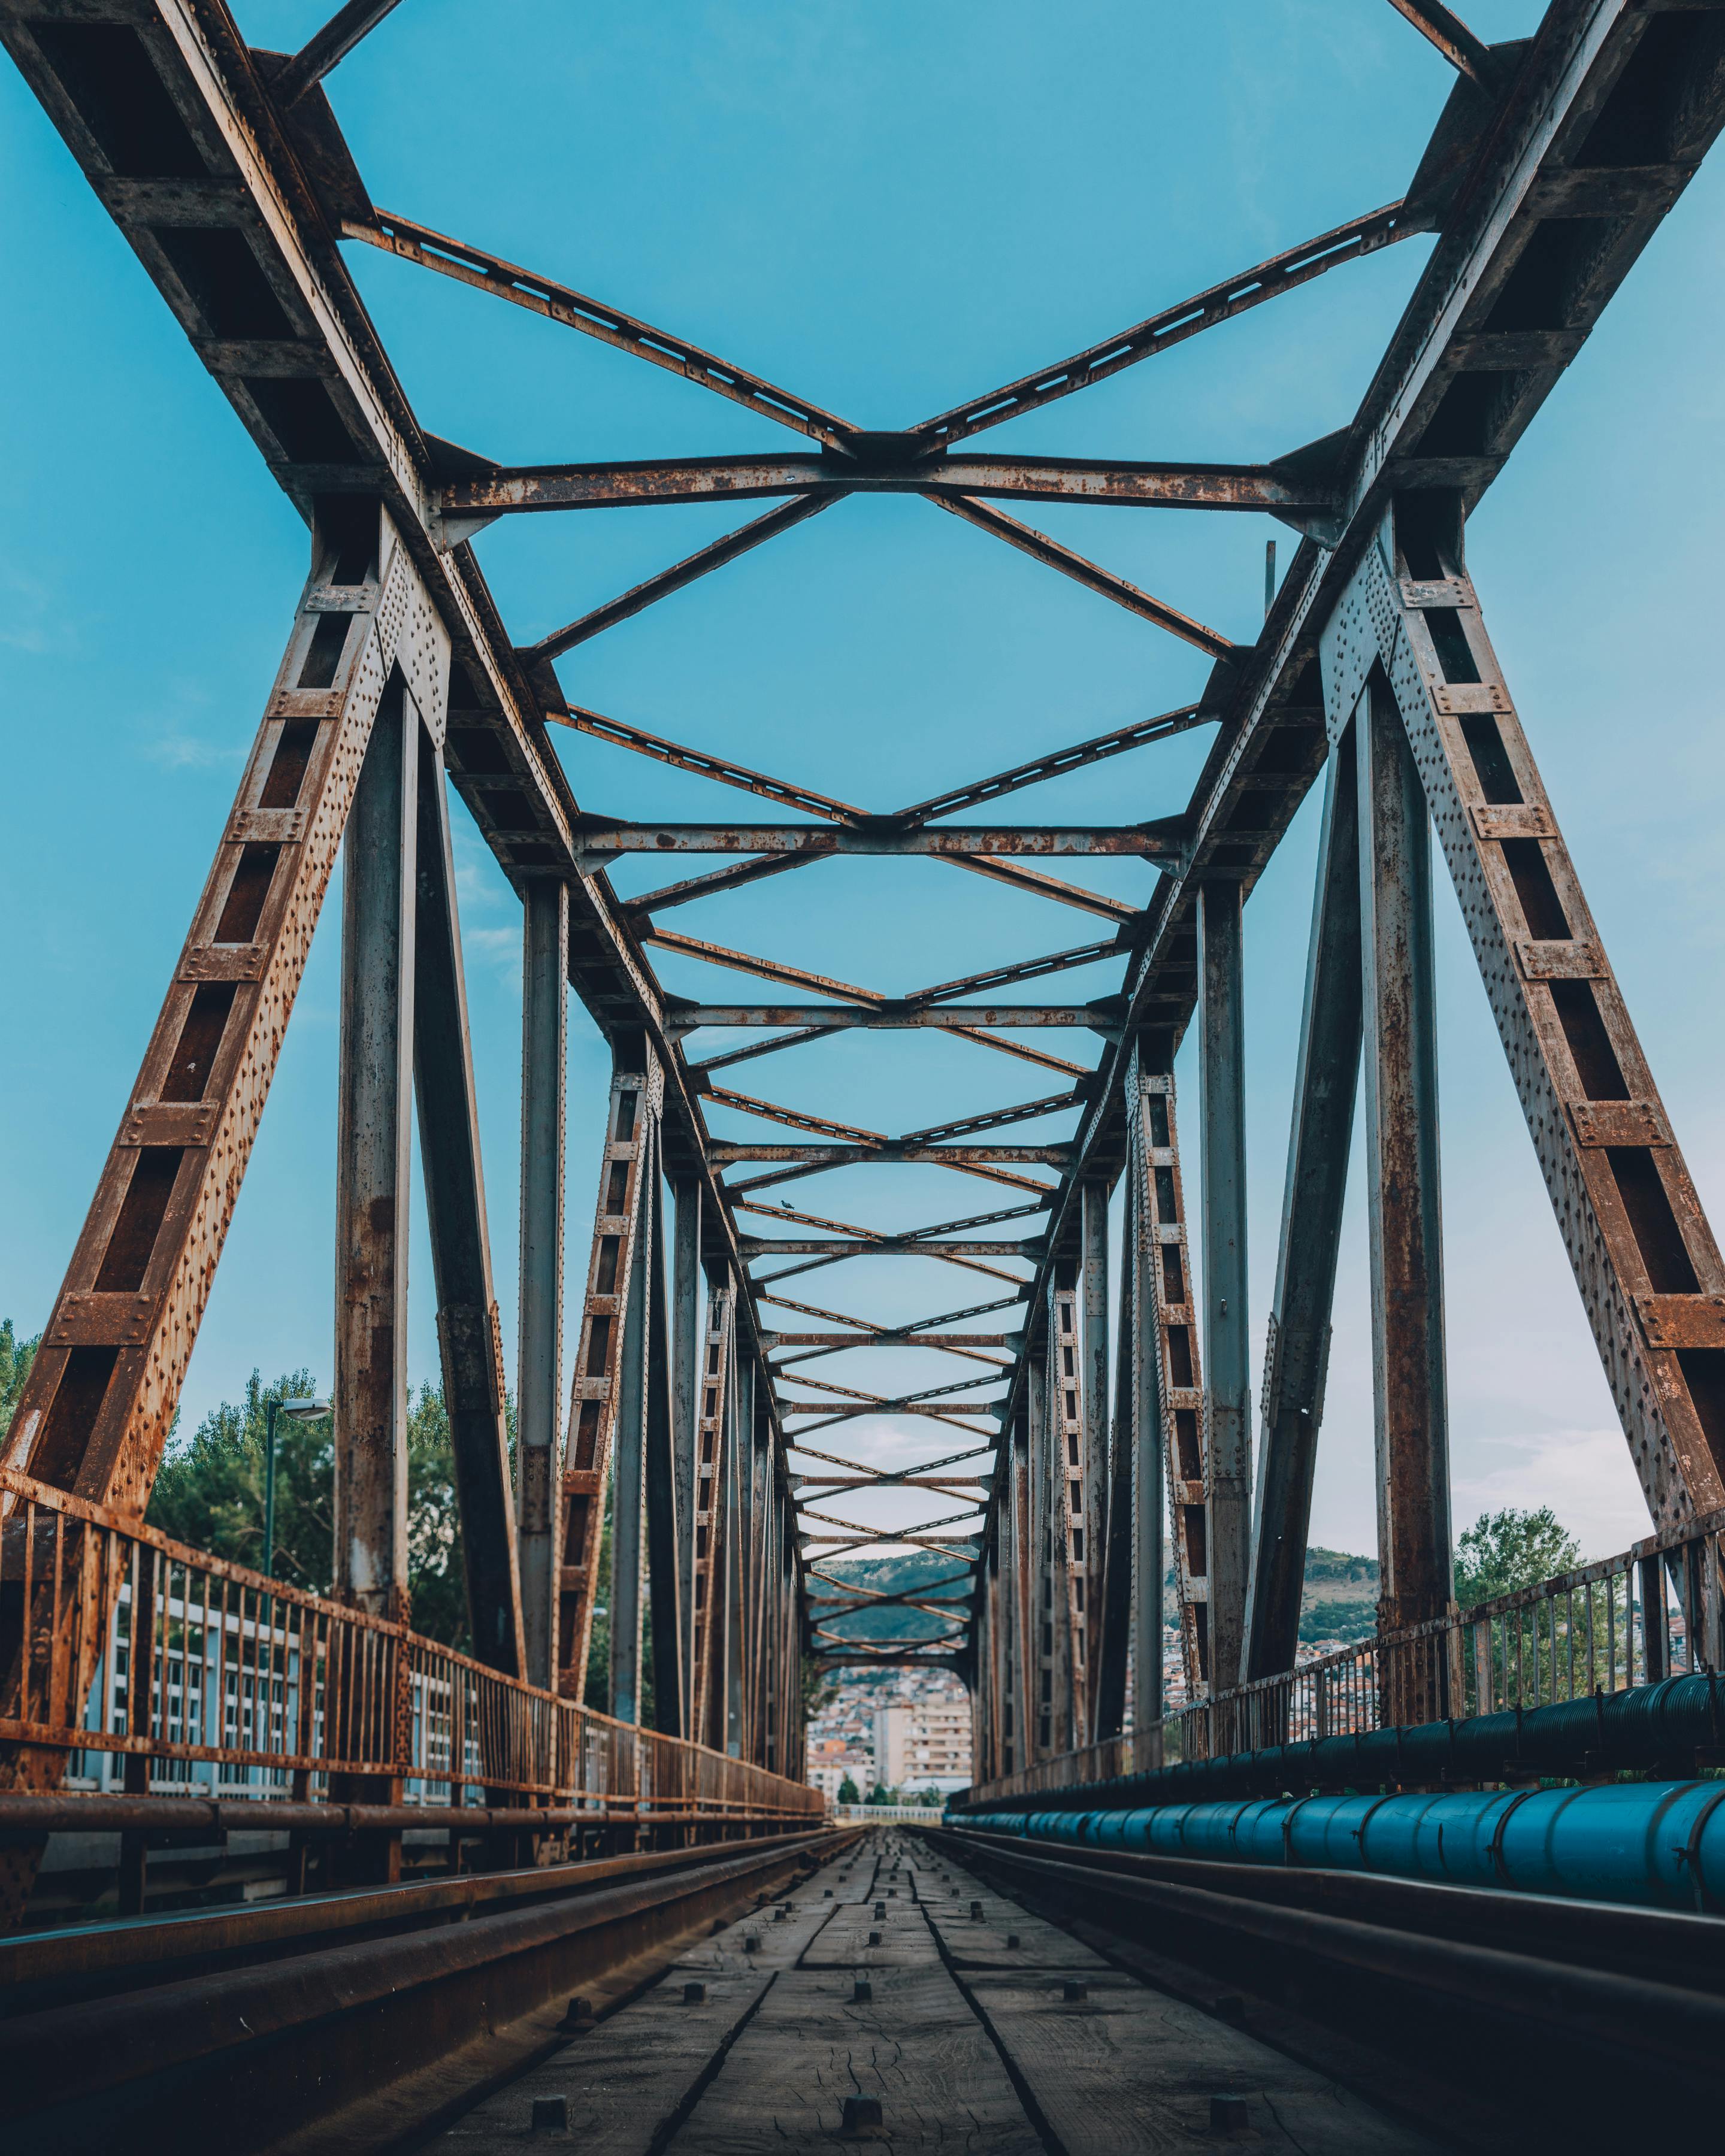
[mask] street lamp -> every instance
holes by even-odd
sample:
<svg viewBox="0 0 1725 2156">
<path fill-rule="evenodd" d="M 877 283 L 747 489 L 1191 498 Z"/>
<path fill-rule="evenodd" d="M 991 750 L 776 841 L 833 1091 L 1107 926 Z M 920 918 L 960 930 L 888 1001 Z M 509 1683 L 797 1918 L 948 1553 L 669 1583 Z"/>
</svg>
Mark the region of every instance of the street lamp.
<svg viewBox="0 0 1725 2156">
<path fill-rule="evenodd" d="M 279 1414 L 295 1420 L 316 1420 L 331 1413 L 332 1402 L 306 1397 L 293 1397 L 268 1401 L 266 1409 L 265 1481 L 263 1558 L 260 1568 L 267 1578 L 273 1572 L 277 1419 Z"/>
</svg>

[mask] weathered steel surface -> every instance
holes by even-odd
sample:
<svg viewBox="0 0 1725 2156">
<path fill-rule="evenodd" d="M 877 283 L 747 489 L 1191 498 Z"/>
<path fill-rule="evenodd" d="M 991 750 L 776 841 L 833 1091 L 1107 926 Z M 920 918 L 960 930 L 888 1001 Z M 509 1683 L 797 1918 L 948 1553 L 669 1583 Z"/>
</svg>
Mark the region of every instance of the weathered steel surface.
<svg viewBox="0 0 1725 2156">
<path fill-rule="evenodd" d="M 526 879 L 523 889 L 523 1002 L 519 1354 L 516 1414 L 520 1466 L 516 1491 L 519 1557 L 526 1656 L 524 1675 L 542 1690 L 554 1688 L 561 1507 L 553 1498 L 562 1416 L 568 932 L 568 891 L 560 878 Z"/>
<path fill-rule="evenodd" d="M 1363 979 L 1360 932 L 1362 865 L 1356 757 L 1351 736 L 1344 734 L 1330 760 L 1312 926 L 1276 1272 L 1266 1340 L 1243 1676 L 1250 1680 L 1292 1667 L 1296 1652 L 1313 1481 L 1330 1346 L 1331 1316 L 1361 1054 Z"/>
</svg>

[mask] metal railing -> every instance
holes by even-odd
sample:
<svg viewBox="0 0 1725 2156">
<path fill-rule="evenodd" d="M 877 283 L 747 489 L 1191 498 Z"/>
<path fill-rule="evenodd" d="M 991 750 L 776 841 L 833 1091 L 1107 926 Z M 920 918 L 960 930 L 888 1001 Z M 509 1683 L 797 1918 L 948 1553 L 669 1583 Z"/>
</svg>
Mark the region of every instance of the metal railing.
<svg viewBox="0 0 1725 2156">
<path fill-rule="evenodd" d="M 1287 1743 L 1543 1706 L 1615 1691 L 1725 1664 L 1725 1599 L 1722 1599 L 1722 1565 L 1725 1565 L 1725 1510 L 1651 1537 L 1626 1551 L 1472 1608 L 1362 1641 L 1284 1672 L 1195 1702 L 1154 1722 L 971 1789 L 965 1801 L 973 1804 L 1066 1788 Z"/>
<path fill-rule="evenodd" d="M 69 1782 L 112 1787 L 111 1761 L 143 1755 L 155 1785 L 182 1779 L 221 1795 L 321 1799 L 398 1782 L 403 1796 L 432 1804 L 537 1800 L 639 1823 L 742 1816 L 819 1822 L 825 1808 L 819 1791 L 699 1745 L 626 1724 L 492 1670 L 404 1626 L 378 1619 L 187 1548 L 133 1519 L 0 1468 L 0 1744 L 64 1753 Z"/>
</svg>

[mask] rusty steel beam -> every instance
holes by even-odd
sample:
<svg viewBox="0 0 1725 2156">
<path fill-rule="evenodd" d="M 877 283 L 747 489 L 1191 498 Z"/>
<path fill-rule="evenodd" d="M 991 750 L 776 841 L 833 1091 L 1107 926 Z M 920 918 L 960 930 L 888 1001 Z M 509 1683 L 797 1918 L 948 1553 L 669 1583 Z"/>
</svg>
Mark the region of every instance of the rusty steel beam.
<svg viewBox="0 0 1725 2156">
<path fill-rule="evenodd" d="M 913 434 L 932 443 L 950 444 L 1073 393 L 1353 259 L 1430 227 L 1430 218 L 1399 200 L 1287 250 L 1070 357 L 921 424 Z"/>
<path fill-rule="evenodd" d="M 817 1161 L 829 1166 L 859 1161 L 888 1162 L 919 1161 L 946 1165 L 993 1163 L 1064 1166 L 1069 1163 L 1070 1149 L 1062 1146 L 1006 1146 L 941 1147 L 913 1145 L 903 1141 L 885 1140 L 865 1145 L 829 1145 L 812 1142 L 776 1145 L 711 1140 L 706 1157 L 716 1165 L 757 1162 Z"/>
<path fill-rule="evenodd" d="M 1110 571 L 1001 511 L 967 495 L 931 494 L 927 497 L 942 508 L 1145 619 L 1199 649 L 1213 660 L 1224 659 L 1236 649 L 1230 639 Z"/>
<path fill-rule="evenodd" d="M 398 0 L 349 0 L 312 35 L 273 80 L 272 89 L 277 101 L 285 109 L 293 105 L 332 70 L 398 3 Z"/>
<path fill-rule="evenodd" d="M 1027 762 L 1006 771 L 949 790 L 896 813 L 891 821 L 906 824 L 927 822 L 978 805 L 1214 721 L 1216 710 L 1193 705 L 1137 722 Z"/>
<path fill-rule="evenodd" d="M 1060 1111 L 1082 1105 L 1088 1095 L 1081 1086 L 1067 1092 L 968 1117 L 905 1134 L 901 1142 L 937 1142 Z"/>
<path fill-rule="evenodd" d="M 668 1004 L 668 1030 L 680 1037 L 706 1027 L 805 1027 L 819 1032 L 860 1028 L 960 1030 L 968 1028 L 1076 1028 L 1108 1032 L 1117 1021 L 1113 1003 L 1106 998 L 1086 1005 L 929 1005 L 887 1002 L 865 1006 L 780 1005 L 777 1006 L 706 1005 L 671 1000 Z"/>
<path fill-rule="evenodd" d="M 1218 510 L 1323 518 L 1335 507 L 1325 488 L 1273 465 L 1189 465 L 1036 457 L 988 458 L 933 453 L 915 436 L 887 438 L 892 447 L 886 455 L 864 455 L 860 451 L 771 457 L 739 455 L 631 463 L 501 468 L 450 482 L 440 492 L 440 513 L 461 526 L 506 515 L 823 494 L 833 491 L 990 496 L 1144 507 Z"/>
<path fill-rule="evenodd" d="M 699 958 L 720 967 L 853 1001 L 884 1003 L 886 999 L 869 990 L 779 963 L 673 932 L 649 929 L 639 933 L 642 942 Z"/>
<path fill-rule="evenodd" d="M 620 914 L 637 927 L 657 911 L 672 908 L 809 865 L 822 857 L 818 850 L 805 854 L 768 855 L 677 882 L 620 902 Z"/>
<path fill-rule="evenodd" d="M 967 859 L 974 856 L 1096 856 L 1142 859 L 1158 865 L 1181 860 L 1183 839 L 1176 818 L 1127 826 L 896 826 L 881 819 L 854 829 L 792 824 L 769 825 L 624 822 L 590 812 L 578 819 L 578 843 L 588 869 L 628 854 L 801 854 Z"/>
<path fill-rule="evenodd" d="M 525 648 L 520 654 L 523 664 L 534 670 L 534 677 L 547 716 L 553 716 L 562 700 L 548 664 L 581 644 L 816 515 L 842 497 L 836 492 L 796 500 L 747 523 Z"/>
<path fill-rule="evenodd" d="M 1389 4 L 1431 43 L 1457 70 L 1482 89 L 1491 89 L 1496 74 L 1491 48 L 1439 0 L 1389 0 Z"/>
<path fill-rule="evenodd" d="M 839 824 L 856 825 L 870 821 L 867 812 L 815 792 L 777 780 L 730 760 L 671 742 L 583 707 L 572 706 L 547 712 L 547 716 L 558 724 L 673 767 Z M 646 901 L 634 901 L 631 905 L 643 907 Z"/>
<path fill-rule="evenodd" d="M 1268 1322 L 1243 1676 L 1247 1682 L 1294 1667 L 1302 1602 L 1312 1498 L 1330 1348 L 1332 1312 L 1361 1057 L 1363 979 L 1360 932 L 1362 877 L 1356 758 L 1352 737 L 1344 733 L 1329 762 L 1302 1014 L 1276 1279 Z"/>
<path fill-rule="evenodd" d="M 1145 910 L 1026 867 L 1021 863 L 991 856 L 949 856 L 950 865 L 993 880 L 1029 896 L 1040 897 L 1125 925 L 1142 921 Z"/>
<path fill-rule="evenodd" d="M 372 246 L 552 320 L 674 373 L 745 408 L 839 449 L 856 431 L 850 424 L 700 347 L 499 256 L 388 212 L 374 210 L 371 221 L 343 218 L 341 236 Z"/>
</svg>

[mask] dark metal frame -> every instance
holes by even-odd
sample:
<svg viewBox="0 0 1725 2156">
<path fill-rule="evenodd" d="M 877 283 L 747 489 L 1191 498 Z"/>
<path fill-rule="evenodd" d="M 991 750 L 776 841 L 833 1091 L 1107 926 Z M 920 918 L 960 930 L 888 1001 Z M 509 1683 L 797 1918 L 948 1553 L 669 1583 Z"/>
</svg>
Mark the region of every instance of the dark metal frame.
<svg viewBox="0 0 1725 2156">
<path fill-rule="evenodd" d="M 1425 1620 L 1448 1604 L 1428 809 L 1461 898 L 1544 1171 L 1656 1520 L 1662 1527 L 1725 1500 L 1725 1277 L 1486 642 L 1462 552 L 1467 516 L 1725 121 L 1725 12 L 1680 0 L 1555 0 L 1532 40 L 1488 48 L 1428 0 L 1393 1 L 1458 71 L 1406 198 L 1172 307 L 1103 343 L 896 434 L 873 434 L 659 329 L 467 244 L 376 209 L 320 85 L 390 1 L 347 7 L 292 57 L 248 51 L 221 0 L 0 0 L 1 37 L 313 532 L 314 565 L 271 704 L 161 1021 L 17 1415 L 8 1464 L 92 1502 L 140 1511 L 147 1497 L 334 855 L 345 828 L 376 874 L 350 877 L 344 961 L 344 1350 L 337 1372 L 338 1506 L 351 1532 L 341 1591 L 399 1620 L 403 1381 L 397 1328 L 406 1093 L 416 1083 L 433 1187 L 441 1332 L 481 1660 L 567 1695 L 584 1682 L 603 1493 L 614 1507 L 612 1685 L 639 1714 L 643 1563 L 651 1565 L 657 1722 L 784 1773 L 799 1761 L 804 1655 L 958 1667 L 973 1683 L 981 1777 L 1107 1738 L 1121 1725 L 1130 1660 L 1140 1714 L 1158 1700 L 1161 1508 L 1171 1503 L 1193 1686 L 1268 1675 L 1290 1656 L 1321 1409 L 1343 1163 L 1363 1037 L 1372 1162 L 1374 1336 L 1387 1625 Z M 1204 651 L 1214 662 L 1201 697 L 1182 710 L 885 814 L 839 801 L 570 705 L 553 671 L 564 652 L 855 493 L 911 491 Z M 681 375 L 818 444 L 794 455 L 505 469 L 418 428 L 344 265 L 344 239 L 382 248 Z M 957 454 L 955 446 L 1414 232 L 1436 244 L 1358 414 L 1326 440 L 1265 465 L 1178 465 Z M 839 853 L 934 859 L 1101 916 L 1111 938 L 896 997 L 672 932 L 658 916 Z M 1326 831 L 1252 1516 L 1240 993 L 1241 909 L 1308 788 L 1328 764 Z M 445 773 L 524 900 L 526 982 L 521 1468 L 514 1532 L 501 1445 L 502 1362 L 492 1301 L 445 834 Z M 1012 1055 L 1070 1081 L 1069 1090 L 894 1137 L 778 1106 L 714 1083 L 718 1070 L 839 1029 L 929 1027 Z M 784 497 L 780 506 L 525 649 L 511 643 L 466 542 L 495 516 L 678 501 Z M 1260 639 L 1243 648 L 991 505 L 994 498 L 1270 513 L 1303 534 Z M 566 1433 L 559 1429 L 564 982 L 610 1039 L 618 1072 Z M 1101 829 L 944 821 L 1060 773 L 1213 721 L 1217 733 L 1185 811 L 1157 823 Z M 1026 1194 L 990 1213 L 892 1235 L 774 1206 L 767 1216 L 824 1233 L 745 1233 L 758 1191 L 826 1168 L 916 1160 Z M 776 803 L 808 821 L 644 825 L 576 803 L 548 721 Z M 829 1263 L 915 1252 L 990 1276 L 1009 1297 L 895 1329 L 786 1302 L 773 1287 Z M 935 1588 L 881 1595 L 805 1559 L 875 1538 L 809 1501 L 863 1486 L 950 1492 L 967 1509 L 903 1537 L 958 1568 Z M 968 1450 L 915 1474 L 880 1475 L 812 1450 L 813 1430 L 867 1414 L 920 1415 L 964 1433 Z M 1194 1284 L 1185 1257 L 1168 1070 L 1197 1015 L 1203 1037 L 1202 1199 L 1206 1267 Z M 864 1346 L 920 1345 L 980 1363 L 988 1373 L 886 1399 L 805 1371 Z M 752 973 L 819 1000 L 716 1005 L 666 993 L 652 947 Z M 1083 891 L 1030 857 L 1137 857 L 1161 871 L 1140 908 Z M 638 851 L 741 857 L 630 901 L 611 888 L 607 864 Z M 1117 992 L 1080 1004 L 988 1000 L 998 989 L 1117 957 Z M 1122 1330 L 1111 1415 L 1106 1207 L 1128 1168 Z M 859 1644 L 841 1621 L 865 1605 L 903 1607 L 946 1630 Z M 793 1143 L 716 1142 L 704 1101 L 788 1126 Z M 968 1142 L 1014 1121 L 1075 1111 L 1076 1130 L 1055 1144 Z M 1190 1363 L 1197 1452 L 1183 1450 L 1172 1332 L 1205 1342 Z M 1064 1027 L 1101 1037 L 1094 1070 L 1017 1037 Z M 708 1026 L 774 1037 L 691 1062 L 682 1044 Z M 13 1785 L 44 1786 L 59 1769 L 24 1747 L 0 1759 Z M 937 1330 L 1021 1303 L 1021 1323 L 996 1334 Z M 820 1317 L 827 1334 L 773 1331 L 762 1304 Z M 973 1231 L 1043 1216 L 1031 1234 L 974 1240 Z"/>
</svg>

